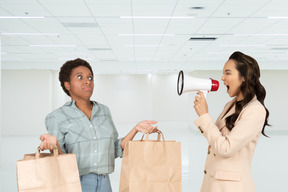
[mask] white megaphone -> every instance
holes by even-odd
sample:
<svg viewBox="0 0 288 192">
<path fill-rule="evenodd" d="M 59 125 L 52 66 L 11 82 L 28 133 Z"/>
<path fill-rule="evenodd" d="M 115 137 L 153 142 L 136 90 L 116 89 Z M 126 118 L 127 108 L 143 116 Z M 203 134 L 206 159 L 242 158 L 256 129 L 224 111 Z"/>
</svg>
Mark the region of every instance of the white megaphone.
<svg viewBox="0 0 288 192">
<path fill-rule="evenodd" d="M 177 88 L 178 95 L 180 95 L 183 93 L 191 91 L 202 91 L 205 96 L 207 92 L 212 91 L 217 91 L 219 87 L 219 82 L 216 80 L 211 79 L 213 78 L 207 79 L 198 78 L 190 76 L 185 76 L 184 78 L 184 74 L 182 70 L 181 70 L 178 75 Z"/>
</svg>

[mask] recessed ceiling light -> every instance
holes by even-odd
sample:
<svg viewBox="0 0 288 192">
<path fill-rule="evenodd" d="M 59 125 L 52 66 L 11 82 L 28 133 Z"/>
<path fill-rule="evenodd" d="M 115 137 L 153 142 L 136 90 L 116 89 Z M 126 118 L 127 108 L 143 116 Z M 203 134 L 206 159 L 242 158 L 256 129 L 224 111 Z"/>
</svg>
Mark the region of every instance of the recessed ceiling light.
<svg viewBox="0 0 288 192">
<path fill-rule="evenodd" d="M 235 44 L 237 45 L 221 45 L 219 46 L 233 47 L 263 47 L 267 45 L 244 45 L 238 44 L 240 45 Z"/>
<path fill-rule="evenodd" d="M 154 60 L 161 60 L 158 58 L 129 58 L 129 60 L 133 60 L 137 61 L 135 60 L 142 61 L 140 60 L 144 61 L 146 61 L 149 60 L 147 61 Z"/>
<path fill-rule="evenodd" d="M 235 34 L 233 35 L 240 36 L 288 36 L 288 34 Z"/>
<path fill-rule="evenodd" d="M 53 33 L 2 33 L 2 35 L 20 35 L 35 36 L 59 36 L 59 34 Z"/>
<path fill-rule="evenodd" d="M 72 23 L 61 23 L 66 27 L 82 27 L 93 28 L 97 28 L 99 27 L 98 23 L 76 23 L 70 22 Z"/>
<path fill-rule="evenodd" d="M 11 61 L 19 61 L 24 59 L 22 58 L 3 58 L 0 60 Z"/>
<path fill-rule="evenodd" d="M 30 45 L 30 47 L 76 47 L 76 45 Z"/>
<path fill-rule="evenodd" d="M 57 60 L 65 60 L 66 61 L 70 60 L 74 60 L 77 58 L 60 58 Z M 78 57 L 81 58 L 82 58 L 86 60 L 94 60 L 94 58 Z"/>
<path fill-rule="evenodd" d="M 288 16 L 269 16 L 268 19 L 288 19 Z"/>
<path fill-rule="evenodd" d="M 176 34 L 118 34 L 118 36 L 173 36 Z"/>
<path fill-rule="evenodd" d="M 0 16 L 0 19 L 42 19 L 45 17 L 43 16 Z"/>
<path fill-rule="evenodd" d="M 121 19 L 192 19 L 195 17 L 183 16 L 120 16 Z"/>
<path fill-rule="evenodd" d="M 125 45 L 128 47 L 159 47 L 163 45 L 161 45 Z"/>
</svg>

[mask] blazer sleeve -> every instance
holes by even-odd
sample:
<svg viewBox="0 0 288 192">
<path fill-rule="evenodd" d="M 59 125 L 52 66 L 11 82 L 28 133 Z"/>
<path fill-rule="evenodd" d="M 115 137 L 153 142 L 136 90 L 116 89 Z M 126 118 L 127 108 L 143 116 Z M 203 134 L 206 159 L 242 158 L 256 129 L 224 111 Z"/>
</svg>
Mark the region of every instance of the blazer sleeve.
<svg viewBox="0 0 288 192">
<path fill-rule="evenodd" d="M 256 137 L 261 131 L 265 122 L 266 112 L 265 108 L 259 103 L 258 105 L 253 105 L 245 107 L 240 114 L 236 122 L 235 121 L 235 126 L 230 133 L 226 135 L 222 135 L 218 128 L 213 121 L 210 115 L 207 113 L 199 117 L 194 123 L 200 130 L 203 135 L 207 140 L 210 145 L 213 146 L 218 154 L 224 157 L 228 157 L 232 156 L 236 153 L 243 147 Z"/>
</svg>

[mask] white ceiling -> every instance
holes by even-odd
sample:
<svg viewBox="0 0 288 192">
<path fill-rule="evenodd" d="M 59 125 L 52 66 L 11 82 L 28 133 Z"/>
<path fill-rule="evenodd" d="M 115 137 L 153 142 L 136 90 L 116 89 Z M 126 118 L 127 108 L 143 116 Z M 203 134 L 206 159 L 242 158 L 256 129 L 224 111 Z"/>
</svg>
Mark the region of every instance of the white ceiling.
<svg viewBox="0 0 288 192">
<path fill-rule="evenodd" d="M 238 50 L 255 57 L 260 65 L 261 69 L 288 70 L 288 0 L 282 0 L 0 0 L 0 34 L 2 41 L 1 53 L 2 69 L 58 69 L 65 61 L 79 57 L 87 60 L 93 67 L 96 73 L 134 73 L 138 74 L 145 73 L 173 73 L 181 69 L 188 71 L 197 70 L 222 70 L 223 64 L 233 52 Z M 191 38 L 217 38 L 214 40 L 188 40 Z M 24 18 L 39 16 L 43 18 Z M 2 18 L 5 16 L 12 16 L 12 18 Z M 25 16 L 22 18 L 14 18 L 19 16 Z"/>
</svg>

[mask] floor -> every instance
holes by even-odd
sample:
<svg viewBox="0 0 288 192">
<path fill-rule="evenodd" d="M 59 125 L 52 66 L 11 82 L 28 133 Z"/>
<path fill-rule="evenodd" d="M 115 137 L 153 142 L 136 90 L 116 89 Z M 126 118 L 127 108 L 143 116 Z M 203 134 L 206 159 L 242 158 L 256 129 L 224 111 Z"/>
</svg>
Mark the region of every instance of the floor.
<svg viewBox="0 0 288 192">
<path fill-rule="evenodd" d="M 287 180 L 288 164 L 288 136 L 287 132 L 279 132 L 271 134 L 271 138 L 260 137 L 253 161 L 252 172 L 255 182 L 257 192 L 287 192 L 288 190 Z M 196 131 L 182 128 L 182 131 L 176 130 L 174 126 L 165 129 L 165 139 L 180 141 L 182 150 L 182 192 L 196 192 L 200 190 L 200 188 L 203 176 L 203 170 L 207 149 L 207 141 Z M 17 192 L 16 169 L 16 161 L 23 158 L 23 154 L 34 153 L 39 143 L 39 136 L 5 137 L 2 136 L 0 143 L 0 192 Z M 117 192 L 119 187 L 120 174 L 121 168 L 121 159 L 117 158 L 116 161 L 116 168 L 114 173 L 110 175 L 113 192 Z"/>
</svg>

